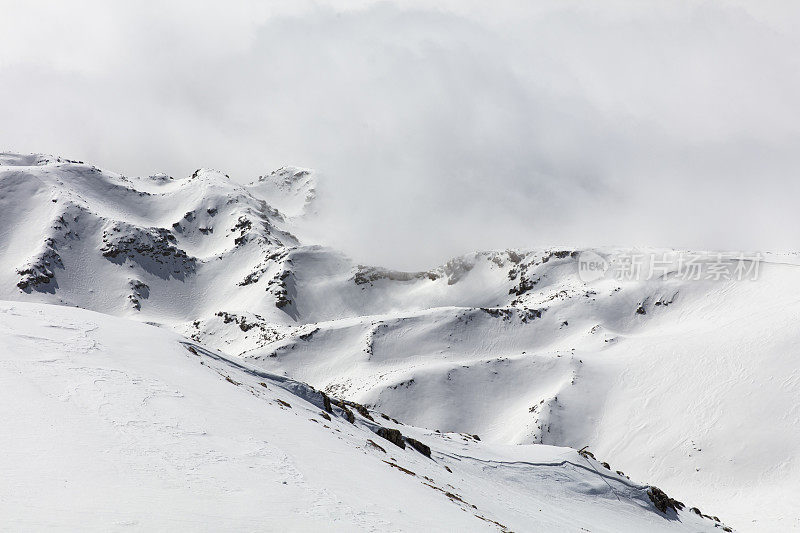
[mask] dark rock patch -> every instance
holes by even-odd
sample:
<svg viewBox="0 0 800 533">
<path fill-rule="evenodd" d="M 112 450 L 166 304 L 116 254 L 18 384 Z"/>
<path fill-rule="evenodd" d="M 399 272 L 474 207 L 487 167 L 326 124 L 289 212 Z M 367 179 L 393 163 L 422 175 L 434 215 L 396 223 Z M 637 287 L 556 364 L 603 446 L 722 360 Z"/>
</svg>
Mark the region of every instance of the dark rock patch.
<svg viewBox="0 0 800 533">
<path fill-rule="evenodd" d="M 384 461 L 385 463 L 401 471 L 402 472 L 412 476 L 417 476 L 414 472 L 404 468 L 396 464 L 389 461 Z"/>
<path fill-rule="evenodd" d="M 647 493 L 649 498 L 657 509 L 666 515 L 668 509 L 671 509 L 676 512 L 684 508 L 684 504 L 670 497 L 659 488 L 651 486 Z"/>
<path fill-rule="evenodd" d="M 377 435 L 405 450 L 405 444 L 403 436 L 399 430 L 380 427 L 376 432 Z"/>
<path fill-rule="evenodd" d="M 356 410 L 362 416 L 372 421 L 374 421 L 367 408 L 363 405 L 355 402 L 349 401 L 344 401 L 343 403 L 348 406 Z"/>
<path fill-rule="evenodd" d="M 321 393 L 322 397 L 324 410 L 328 413 L 332 413 L 333 412 L 330 399 L 325 393 Z"/>
<path fill-rule="evenodd" d="M 345 417 L 347 421 L 354 425 L 355 422 L 355 417 L 352 411 L 350 410 L 345 407 L 342 408 Z"/>
<path fill-rule="evenodd" d="M 416 450 L 427 457 L 431 457 L 431 451 L 430 447 L 421 442 L 417 440 L 412 438 L 406 437 L 404 440 Z"/>
<path fill-rule="evenodd" d="M 367 444 L 371 447 L 380 451 L 386 454 L 386 450 L 382 447 L 370 439 L 367 439 Z"/>
</svg>

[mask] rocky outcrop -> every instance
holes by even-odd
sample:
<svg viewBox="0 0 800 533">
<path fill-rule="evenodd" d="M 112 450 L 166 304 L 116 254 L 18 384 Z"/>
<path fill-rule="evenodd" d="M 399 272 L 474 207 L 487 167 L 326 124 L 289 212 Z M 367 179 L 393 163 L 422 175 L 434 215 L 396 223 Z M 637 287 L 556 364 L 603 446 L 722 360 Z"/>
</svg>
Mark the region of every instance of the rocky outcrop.
<svg viewBox="0 0 800 533">
<path fill-rule="evenodd" d="M 103 231 L 101 253 L 106 259 L 117 264 L 123 264 L 127 259 L 139 265 L 147 272 L 155 275 L 163 279 L 174 278 L 183 279 L 195 272 L 197 261 L 176 245 L 176 238 L 168 229 L 153 227 L 145 228 L 122 222 L 114 222 Z"/>
<path fill-rule="evenodd" d="M 432 271 L 418 272 L 406 272 L 376 267 L 371 267 L 358 265 L 353 277 L 353 281 L 358 285 L 373 283 L 380 280 L 398 281 L 402 282 L 405 281 L 422 280 L 427 279 L 432 281 L 441 278 L 440 274 Z"/>
<path fill-rule="evenodd" d="M 650 500 L 659 511 L 666 514 L 668 509 L 670 509 L 675 512 L 681 510 L 685 507 L 683 503 L 667 496 L 661 489 L 651 486 L 647 493 Z"/>
<path fill-rule="evenodd" d="M 406 437 L 405 441 L 416 450 L 427 457 L 431 457 L 431 451 L 430 447 L 419 441 L 410 437 Z"/>
<path fill-rule="evenodd" d="M 55 247 L 56 245 L 54 239 L 48 237 L 44 242 L 40 251 L 23 266 L 17 269 L 17 273 L 20 277 L 17 283 L 17 287 L 26 292 L 33 290 L 43 292 L 53 292 L 57 285 L 55 278 L 54 268 L 59 268 L 63 269 L 63 263 Z"/>
<path fill-rule="evenodd" d="M 344 401 L 343 403 L 348 406 L 356 410 L 360 415 L 369 420 L 374 421 L 373 417 L 370 414 L 367 408 L 363 405 L 355 402 L 349 401 Z"/>
<path fill-rule="evenodd" d="M 399 430 L 381 427 L 375 431 L 377 435 L 405 450 L 405 442 L 403 436 Z"/>
<path fill-rule="evenodd" d="M 141 300 L 148 298 L 150 293 L 149 286 L 143 282 L 137 279 L 131 279 L 129 282 L 129 288 L 131 292 L 129 293 L 128 298 L 135 310 L 141 310 Z"/>
</svg>

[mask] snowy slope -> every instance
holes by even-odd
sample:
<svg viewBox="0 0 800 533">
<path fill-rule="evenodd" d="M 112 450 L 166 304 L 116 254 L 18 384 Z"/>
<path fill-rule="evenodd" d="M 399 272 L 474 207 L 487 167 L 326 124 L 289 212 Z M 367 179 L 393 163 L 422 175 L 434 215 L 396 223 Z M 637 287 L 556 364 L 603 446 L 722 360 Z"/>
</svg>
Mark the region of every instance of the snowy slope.
<svg viewBox="0 0 800 533">
<path fill-rule="evenodd" d="M 528 273 L 540 281 L 519 306 L 483 298 L 480 292 L 497 284 L 492 296 L 505 294 L 501 266 L 483 257 L 467 276 L 451 287 L 440 280 L 378 281 L 363 290 L 380 292 L 366 301 L 385 301 L 384 313 L 321 322 L 302 328 L 298 334 L 245 353 L 256 365 L 271 371 L 280 371 L 426 427 L 480 434 L 484 439 L 502 443 L 541 443 L 580 447 L 588 444 L 598 455 L 637 477 L 657 480 L 666 489 L 710 508 L 743 529 L 780 531 L 800 527 L 800 520 L 793 496 L 800 484 L 800 472 L 795 458 L 800 450 L 800 422 L 797 405 L 800 389 L 797 346 L 800 341 L 800 278 L 796 264 L 765 263 L 758 281 L 710 282 L 668 280 L 617 284 L 606 279 L 584 285 L 575 275 L 575 258 L 541 260 L 550 253 L 531 254 L 539 264 Z M 405 312 L 395 311 L 402 297 L 409 299 Z M 449 301 L 440 300 L 443 290 L 455 293 Z M 423 302 L 420 310 L 409 309 L 411 302 Z M 468 302 L 459 288 L 476 299 Z M 346 309 L 346 300 L 331 305 Z M 330 303 L 332 294 L 319 298 Z"/>
<path fill-rule="evenodd" d="M 282 168 L 243 187 L 216 170 L 199 170 L 189 177 L 128 177 L 50 156 L 0 155 L 0 299 L 76 306 L 163 326 L 256 369 L 304 381 L 335 396 L 363 403 L 415 426 L 478 436 L 494 446 L 541 444 L 588 449 L 629 475 L 658 485 L 671 495 L 719 516 L 742 531 L 800 529 L 800 515 L 792 497 L 800 485 L 800 472 L 794 458 L 800 451 L 800 423 L 796 403 L 800 390 L 797 359 L 800 269 L 797 256 L 770 256 L 757 281 L 688 281 L 669 275 L 652 281 L 624 282 L 606 278 L 584 283 L 577 274 L 578 250 L 563 249 L 494 251 L 468 254 L 427 272 L 407 272 L 357 265 L 336 250 L 297 241 L 295 224 L 312 222 L 317 198 L 313 171 Z"/>
<path fill-rule="evenodd" d="M 136 530 L 460 531 L 713 531 L 717 523 L 687 510 L 658 512 L 647 495 L 648 488 L 604 469 L 599 463 L 565 447 L 488 445 L 458 434 L 440 434 L 391 422 L 375 412 L 354 415 L 352 424 L 338 406 L 326 411 L 322 395 L 304 384 L 251 370 L 160 328 L 88 311 L 38 304 L 0 302 L 0 406 L 5 427 L 0 436 L 4 482 L 0 491 L 0 517 L 9 530 Z M 381 427 L 395 429 L 433 448 L 428 458 L 406 442 L 404 449 L 374 433 Z"/>
<path fill-rule="evenodd" d="M 282 280 L 273 281 L 282 272 L 284 247 L 298 244 L 294 237 L 282 229 L 283 215 L 219 172 L 201 169 L 182 181 L 163 176 L 133 178 L 102 172 L 92 166 L 42 157 L 35 166 L 25 166 L 32 161 L 5 155 L 0 162 L 17 163 L 1 167 L 2 191 L 0 198 L 0 282 L 4 288 L 12 287 L 39 300 L 72 304 L 114 314 L 148 316 L 168 323 L 182 322 L 214 312 L 216 302 L 237 299 L 242 307 L 261 310 L 269 308 L 276 319 L 288 318 L 274 304 L 285 293 Z M 271 284 L 266 291 L 252 291 L 246 287 L 258 277 Z"/>
</svg>

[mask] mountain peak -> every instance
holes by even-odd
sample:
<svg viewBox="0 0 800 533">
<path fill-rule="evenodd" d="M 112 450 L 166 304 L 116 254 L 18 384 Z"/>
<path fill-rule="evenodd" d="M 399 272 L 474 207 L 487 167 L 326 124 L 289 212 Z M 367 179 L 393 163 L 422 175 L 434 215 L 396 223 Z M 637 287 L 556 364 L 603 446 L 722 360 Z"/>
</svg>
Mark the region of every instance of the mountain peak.
<svg viewBox="0 0 800 533">
<path fill-rule="evenodd" d="M 581 276 L 580 262 L 589 255 L 573 248 L 525 249 L 469 253 L 421 273 L 358 265 L 334 249 L 301 244 L 294 231 L 312 213 L 316 175 L 308 169 L 285 167 L 243 186 L 216 170 L 200 168 L 189 178 L 129 178 L 87 165 L 33 155 L 3 154 L 0 179 L 0 299 L 75 306 L 123 318 L 160 325 L 253 370 L 303 381 L 334 397 L 385 413 L 427 433 L 409 432 L 422 443 L 440 434 L 462 444 L 476 435 L 493 451 L 508 446 L 586 446 L 638 478 L 652 481 L 668 493 L 743 521 L 763 511 L 750 504 L 767 496 L 776 510 L 792 508 L 791 478 L 779 465 L 789 464 L 800 445 L 798 432 L 780 431 L 780 439 L 758 441 L 765 452 L 748 458 L 748 469 L 730 467 L 732 459 L 742 456 L 740 427 L 762 436 L 782 427 L 800 392 L 800 380 L 786 381 L 773 396 L 760 394 L 775 376 L 790 375 L 794 368 L 780 354 L 791 353 L 799 340 L 796 263 L 764 262 L 756 280 L 686 279 L 671 268 L 652 280 Z M 659 258 L 663 249 L 602 250 L 604 264 L 619 265 L 634 257 Z M 652 491 L 659 506 L 676 513 L 664 493 Z M 610 473 L 592 473 L 599 488 Z M 692 414 L 671 425 L 675 412 Z M 776 332 L 764 341 L 764 330 Z"/>
</svg>

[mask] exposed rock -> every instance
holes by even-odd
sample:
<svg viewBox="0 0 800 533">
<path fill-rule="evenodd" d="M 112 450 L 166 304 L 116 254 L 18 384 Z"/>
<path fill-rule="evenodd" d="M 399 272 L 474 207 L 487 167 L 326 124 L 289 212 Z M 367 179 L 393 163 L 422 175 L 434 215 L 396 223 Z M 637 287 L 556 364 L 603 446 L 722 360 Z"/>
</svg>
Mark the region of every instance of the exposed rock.
<svg viewBox="0 0 800 533">
<path fill-rule="evenodd" d="M 371 447 L 380 451 L 386 454 L 386 450 L 382 447 L 370 439 L 367 439 L 367 444 Z"/>
<path fill-rule="evenodd" d="M 51 238 L 46 238 L 41 249 L 36 255 L 29 260 L 27 264 L 16 271 L 20 278 L 17 283 L 17 287 L 24 291 L 32 290 L 52 292 L 55 287 L 55 275 L 53 268 L 64 268 L 61 258 L 56 250 L 55 240 Z"/>
<path fill-rule="evenodd" d="M 520 280 L 517 286 L 513 287 L 509 290 L 509 294 L 513 294 L 517 296 L 521 296 L 534 288 L 539 281 L 539 279 L 533 280 L 526 278 L 524 274 L 520 276 Z"/>
<path fill-rule="evenodd" d="M 370 419 L 368 420 L 374 421 L 367 408 L 361 404 L 355 402 L 349 401 L 343 401 L 344 404 L 353 408 L 360 414 L 365 418 Z"/>
<path fill-rule="evenodd" d="M 345 417 L 350 423 L 355 423 L 355 417 L 352 411 L 348 407 L 349 402 L 342 401 L 342 400 L 325 396 L 330 403 L 338 407 L 342 410 Z M 323 395 L 326 393 L 322 393 Z M 325 401 L 323 398 L 323 402 Z"/>
<path fill-rule="evenodd" d="M 542 316 L 544 309 L 531 309 L 527 308 L 521 309 L 511 307 L 513 308 L 479 308 L 484 312 L 496 318 L 500 318 L 504 321 L 509 321 L 516 317 L 521 323 L 527 323 Z"/>
<path fill-rule="evenodd" d="M 430 447 L 419 441 L 410 437 L 406 437 L 405 440 L 406 442 L 419 452 L 428 457 L 431 457 L 431 451 Z"/>
<path fill-rule="evenodd" d="M 355 417 L 352 411 L 345 407 L 342 407 L 343 412 L 346 420 L 352 424 L 356 423 L 355 422 Z"/>
<path fill-rule="evenodd" d="M 448 261 L 441 269 L 448 280 L 448 285 L 452 285 L 459 281 L 460 279 L 474 268 L 474 263 L 465 257 L 455 258 Z"/>
<path fill-rule="evenodd" d="M 175 236 L 167 229 L 154 227 L 146 228 L 121 222 L 115 222 L 103 230 L 101 253 L 105 258 L 117 264 L 121 264 L 128 260 L 138 264 L 145 270 L 164 279 L 172 277 L 183 279 L 195 271 L 197 262 L 194 257 L 189 257 L 184 250 L 177 247 Z"/>
<path fill-rule="evenodd" d="M 321 394 L 322 395 L 323 405 L 326 412 L 331 413 L 333 412 L 330 399 L 323 391 Z"/>
<path fill-rule="evenodd" d="M 587 458 L 595 459 L 593 453 L 588 450 L 587 447 L 585 447 L 579 450 L 578 451 L 578 452 L 582 457 Z"/>
<path fill-rule="evenodd" d="M 380 427 L 376 432 L 377 435 L 391 442 L 400 448 L 405 449 L 405 443 L 402 435 L 399 430 Z"/>
<path fill-rule="evenodd" d="M 383 461 L 390 466 L 399 470 L 402 472 L 412 476 L 417 476 L 414 472 L 409 470 L 389 461 Z"/>
<path fill-rule="evenodd" d="M 649 498 L 658 510 L 665 514 L 669 508 L 676 512 L 684 508 L 684 504 L 667 496 L 661 489 L 651 486 L 647 493 Z"/>
<path fill-rule="evenodd" d="M 360 285 L 370 283 L 384 279 L 392 281 L 410 281 L 418 279 L 421 280 L 425 279 L 432 280 L 438 279 L 441 275 L 432 271 L 420 272 L 405 272 L 376 267 L 372 267 L 357 265 L 353 280 L 355 284 Z"/>
<path fill-rule="evenodd" d="M 130 279 L 128 283 L 131 293 L 127 296 L 134 309 L 141 310 L 141 300 L 148 298 L 150 293 L 148 285 L 137 279 Z"/>
</svg>

